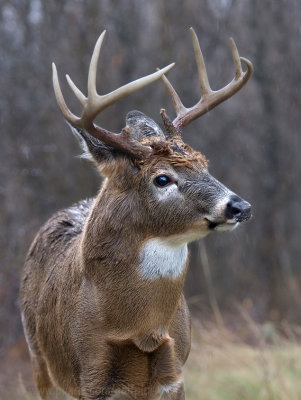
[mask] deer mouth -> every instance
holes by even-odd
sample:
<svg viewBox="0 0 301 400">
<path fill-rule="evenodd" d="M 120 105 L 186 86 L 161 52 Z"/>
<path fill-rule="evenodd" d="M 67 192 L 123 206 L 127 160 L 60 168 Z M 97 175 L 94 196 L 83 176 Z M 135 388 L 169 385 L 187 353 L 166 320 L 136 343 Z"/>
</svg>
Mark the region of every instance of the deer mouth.
<svg viewBox="0 0 301 400">
<path fill-rule="evenodd" d="M 212 221 L 207 218 L 206 218 L 208 229 L 212 231 L 230 231 L 236 228 L 239 224 L 239 222 L 235 220 L 236 221 Z"/>
</svg>

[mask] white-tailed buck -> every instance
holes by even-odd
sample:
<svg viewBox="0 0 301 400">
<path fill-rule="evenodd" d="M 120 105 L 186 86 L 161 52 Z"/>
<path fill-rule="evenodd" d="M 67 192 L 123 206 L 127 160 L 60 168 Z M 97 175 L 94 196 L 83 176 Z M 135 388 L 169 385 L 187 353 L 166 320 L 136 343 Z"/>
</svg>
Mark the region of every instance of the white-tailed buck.
<svg viewBox="0 0 301 400">
<path fill-rule="evenodd" d="M 130 83 L 106 95 L 98 95 L 96 89 L 96 72 L 99 54 L 105 32 L 102 33 L 96 44 L 89 69 L 87 98 L 67 76 L 68 83 L 83 107 L 82 115 L 78 118 L 66 106 L 59 84 L 56 68 L 53 63 L 53 81 L 56 98 L 63 115 L 79 138 L 88 157 L 92 159 L 105 179 L 97 198 L 81 202 L 55 214 L 40 230 L 33 242 L 27 256 L 21 282 L 20 304 L 24 329 L 30 352 L 36 385 L 42 398 L 55 398 L 62 391 L 80 400 L 121 399 L 184 399 L 182 367 L 190 351 L 190 324 L 189 313 L 183 293 L 188 257 L 187 243 L 202 237 L 213 231 L 231 230 L 250 217 L 250 205 L 208 174 L 206 158 L 183 142 L 181 136 L 182 128 L 238 91 L 252 75 L 252 64 L 246 59 L 240 58 L 235 43 L 231 40 L 236 75 L 230 84 L 218 91 L 211 91 L 196 33 L 191 29 L 202 94 L 200 101 L 191 108 L 184 107 L 174 89 L 164 75 L 173 65 Z M 162 109 L 164 131 L 151 119 L 139 111 L 132 111 L 127 115 L 125 128 L 117 135 L 96 125 L 93 121 L 102 110 L 122 98 L 161 77 L 171 98 L 177 116 L 172 122 Z M 241 60 L 246 64 L 247 70 L 243 73 Z"/>
</svg>

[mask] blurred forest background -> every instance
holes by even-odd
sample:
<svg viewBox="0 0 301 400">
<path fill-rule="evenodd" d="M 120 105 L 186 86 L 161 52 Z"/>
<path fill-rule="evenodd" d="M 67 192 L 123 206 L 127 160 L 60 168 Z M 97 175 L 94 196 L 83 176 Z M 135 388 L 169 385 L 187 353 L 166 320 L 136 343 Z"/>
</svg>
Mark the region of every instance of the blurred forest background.
<svg viewBox="0 0 301 400">
<path fill-rule="evenodd" d="M 300 113 L 301 105 L 300 85 L 301 77 L 301 3 L 296 0 L 128 0 L 121 1 L 96 0 L 0 0 L 0 119 L 1 123 L 0 170 L 0 237 L 0 321 L 1 355 L 22 336 L 17 297 L 20 272 L 27 249 L 40 226 L 52 213 L 81 199 L 94 196 L 102 180 L 88 163 L 75 157 L 81 150 L 56 105 L 51 79 L 51 62 L 56 61 L 67 102 L 75 112 L 79 110 L 79 105 L 63 80 L 64 73 L 69 73 L 76 84 L 85 91 L 88 66 L 95 42 L 102 29 L 108 29 L 99 64 L 98 91 L 104 94 L 131 80 L 149 73 L 174 61 L 177 66 L 167 75 L 187 106 L 193 104 L 201 97 L 189 29 L 192 25 L 197 32 L 204 55 L 212 88 L 217 89 L 228 83 L 235 76 L 228 36 L 233 36 L 241 54 L 253 62 L 255 73 L 246 87 L 232 98 L 186 128 L 183 136 L 188 143 L 205 154 L 210 161 L 209 169 L 214 176 L 253 205 L 253 219 L 232 233 L 211 235 L 199 243 L 192 244 L 191 266 L 187 280 L 186 291 L 193 312 L 205 319 L 215 317 L 219 322 L 234 323 L 238 308 L 242 306 L 255 321 L 301 324 L 301 248 L 300 237 L 301 215 L 301 157 Z M 138 108 L 160 123 L 159 109 L 164 106 L 173 115 L 169 99 L 160 81 L 127 98 L 103 113 L 100 118 L 102 126 L 117 132 L 123 127 L 126 112 Z"/>
</svg>

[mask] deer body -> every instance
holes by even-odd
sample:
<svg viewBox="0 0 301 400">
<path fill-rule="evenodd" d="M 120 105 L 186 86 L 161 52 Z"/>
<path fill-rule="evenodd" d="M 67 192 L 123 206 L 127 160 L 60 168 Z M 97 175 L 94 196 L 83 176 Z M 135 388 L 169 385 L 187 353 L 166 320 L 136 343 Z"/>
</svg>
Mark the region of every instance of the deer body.
<svg viewBox="0 0 301 400">
<path fill-rule="evenodd" d="M 154 395 L 161 384 L 166 386 L 179 380 L 179 372 L 176 364 L 182 365 L 188 355 L 190 338 L 189 331 L 189 316 L 182 292 L 185 269 L 177 279 L 161 278 L 146 278 L 140 281 L 140 287 L 137 287 L 137 271 L 142 243 L 138 236 L 131 234 L 129 243 L 128 228 L 121 226 L 115 231 L 114 227 L 104 225 L 103 234 L 108 244 L 108 248 L 94 248 L 94 255 L 90 254 L 90 233 L 85 227 L 88 218 L 93 218 L 92 201 L 81 203 L 78 208 L 73 207 L 57 214 L 43 227 L 30 249 L 24 270 L 22 288 L 26 293 L 26 304 L 24 301 L 24 311 L 27 315 L 27 321 L 24 325 L 27 338 L 33 359 L 33 366 L 42 391 L 46 392 L 52 382 L 76 398 L 82 396 L 79 383 L 83 379 L 89 380 L 92 373 L 96 374 L 95 391 L 94 397 L 82 397 L 88 399 L 97 397 L 101 393 L 108 396 L 117 389 L 122 390 L 125 380 L 127 386 L 134 388 L 141 398 L 151 398 L 151 392 L 148 388 L 149 381 L 154 380 Z M 155 362 L 159 344 L 172 342 L 168 375 L 161 383 L 155 371 L 150 373 L 150 364 Z M 85 240 L 83 254 L 78 254 L 77 250 Z M 97 234 L 102 243 L 102 228 L 98 226 Z M 109 359 L 116 357 L 116 364 L 107 365 Z M 117 368 L 120 382 L 113 375 Z M 45 242 L 51 243 L 46 252 L 44 246 Z M 185 337 L 178 337 L 185 327 Z M 86 361 L 88 365 L 85 378 L 84 366 Z M 115 380 L 113 387 L 109 388 L 108 383 Z M 45 371 L 44 376 L 39 376 L 40 370 Z M 85 246 L 90 256 L 85 257 Z M 122 362 L 124 372 L 117 364 Z M 116 243 L 116 233 L 121 242 Z M 133 357 L 138 360 L 133 367 Z M 174 344 L 178 350 L 174 355 Z"/>
<path fill-rule="evenodd" d="M 184 399 L 182 368 L 190 350 L 190 330 L 189 313 L 183 294 L 183 288 L 188 262 L 187 243 L 204 236 L 214 230 L 230 230 L 250 217 L 250 205 L 208 174 L 206 158 L 185 144 L 180 137 L 180 129 L 187 121 L 173 124 L 163 112 L 166 135 L 154 121 L 137 110 L 128 114 L 125 128 L 120 135 L 115 135 L 93 124 L 96 113 L 94 107 L 97 99 L 85 98 L 70 80 L 69 84 L 86 108 L 81 118 L 76 117 L 67 109 L 60 91 L 54 68 L 54 82 L 57 99 L 66 119 L 74 126 L 74 131 L 81 141 L 84 149 L 105 178 L 101 190 L 95 199 L 81 202 L 54 215 L 39 231 L 27 255 L 21 282 L 20 301 L 23 325 L 31 356 L 36 384 L 42 398 L 50 398 L 53 387 L 58 387 L 75 398 L 83 400 L 110 399 Z M 93 91 L 93 68 L 93 64 L 89 73 L 89 92 Z M 155 80 L 162 75 L 165 69 L 155 73 Z M 112 100 L 105 95 L 105 107 Z M 93 104 L 92 111 L 86 105 Z M 96 110 L 103 105 L 102 99 Z"/>
</svg>

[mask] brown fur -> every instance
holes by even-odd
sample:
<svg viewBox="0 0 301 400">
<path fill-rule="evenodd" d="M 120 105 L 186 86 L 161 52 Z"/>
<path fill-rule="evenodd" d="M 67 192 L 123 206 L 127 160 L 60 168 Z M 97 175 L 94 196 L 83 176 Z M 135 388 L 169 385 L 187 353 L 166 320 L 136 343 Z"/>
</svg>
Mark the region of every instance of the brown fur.
<svg viewBox="0 0 301 400">
<path fill-rule="evenodd" d="M 141 141 L 143 144 L 151 147 L 153 151 L 150 157 L 135 162 L 141 167 L 143 172 L 143 165 L 149 170 L 160 162 L 166 162 L 176 167 L 182 167 L 193 168 L 193 165 L 197 165 L 199 167 L 207 168 L 207 161 L 205 156 L 199 152 L 194 151 L 191 147 L 183 142 L 180 137 L 176 137 L 167 139 L 160 138 L 152 138 L 144 139 Z"/>
<path fill-rule="evenodd" d="M 42 227 L 33 242 L 27 256 L 21 280 L 20 305 L 24 329 L 30 352 L 37 387 L 42 398 L 48 398 L 55 387 L 80 400 L 130 399 L 138 400 L 183 400 L 185 396 L 181 371 L 190 350 L 190 327 L 189 314 L 183 294 L 184 281 L 187 270 L 187 243 L 204 236 L 217 227 L 230 229 L 250 217 L 250 206 L 208 174 L 206 158 L 185 144 L 179 136 L 182 127 L 234 93 L 247 82 L 252 72 L 252 64 L 243 58 L 249 70 L 245 73 L 238 69 L 236 78 L 219 97 L 214 95 L 203 78 L 201 86 L 207 90 L 207 97 L 191 108 L 185 109 L 164 75 L 172 65 L 137 83 L 128 84 L 119 94 L 120 98 L 161 77 L 166 85 L 176 107 L 177 117 L 172 123 L 162 108 L 161 113 L 166 133 L 162 132 L 156 123 L 139 111 L 133 111 L 127 115 L 126 126 L 118 136 L 95 125 L 93 120 L 107 105 L 118 101 L 118 96 L 110 94 L 99 97 L 93 84 L 104 31 L 97 41 L 90 65 L 88 99 L 82 94 L 83 111 L 80 118 L 74 116 L 66 106 L 61 91 L 55 65 L 53 63 L 53 84 L 59 107 L 83 146 L 86 156 L 94 161 L 105 180 L 101 190 L 95 200 L 82 202 L 70 208 L 57 213 Z M 196 58 L 201 58 L 197 37 L 192 30 Z M 71 87 L 79 99 L 79 89 L 75 90 L 74 83 Z M 235 51 L 234 56 L 236 66 L 239 61 Z"/>
<path fill-rule="evenodd" d="M 145 399 L 156 398 L 160 385 L 169 385 L 181 378 L 181 366 L 187 357 L 190 345 L 189 316 L 182 292 L 185 274 L 175 282 L 165 278 L 157 282 L 142 281 L 137 275 L 136 266 L 142 242 L 148 235 L 146 231 L 141 234 L 142 225 L 135 228 L 135 214 L 127 222 L 127 226 L 121 226 L 119 222 L 129 218 L 131 213 L 135 211 L 135 203 L 131 208 L 130 199 L 126 200 L 127 210 L 123 209 L 124 195 L 113 184 L 103 189 L 82 226 L 76 226 L 68 211 L 60 212 L 50 219 L 38 234 L 29 251 L 26 261 L 21 286 L 21 308 L 26 318 L 26 331 L 31 351 L 35 378 L 41 397 L 45 397 L 52 385 L 58 386 L 76 398 L 91 399 L 106 398 L 116 391 L 125 391 L 133 398 Z M 119 172 L 126 160 L 121 160 L 115 167 Z M 148 167 L 156 165 L 154 158 Z M 126 214 L 119 218 L 115 213 Z"/>
<path fill-rule="evenodd" d="M 153 137 L 140 140 L 154 150 L 149 157 L 138 162 L 122 155 L 96 164 L 106 178 L 102 188 L 95 200 L 85 201 L 54 215 L 39 231 L 27 255 L 21 282 L 20 301 L 24 327 L 30 351 L 36 384 L 42 398 L 46 397 L 53 386 L 59 387 L 72 396 L 84 400 L 108 399 L 114 395 L 124 399 L 184 399 L 181 367 L 187 359 L 190 347 L 190 329 L 189 314 L 183 294 L 183 288 L 187 265 L 179 277 L 172 279 L 164 276 L 157 279 L 142 278 L 138 271 L 140 253 L 144 244 L 151 238 L 178 237 L 187 231 L 209 233 L 208 224 L 198 209 L 194 210 L 193 205 L 200 197 L 199 191 L 204 187 L 197 181 L 203 176 L 210 177 L 206 169 L 207 163 L 203 155 L 194 151 L 179 138 L 168 139 Z M 153 177 L 162 170 L 177 173 L 182 180 L 195 183 L 184 190 L 181 196 L 187 199 L 174 204 L 172 211 L 170 203 L 158 202 L 151 196 Z M 215 192 L 226 189 L 214 180 Z M 172 392 L 163 394 L 163 387 L 174 388 Z M 213 207 L 214 197 L 206 197 L 209 205 Z"/>
</svg>

